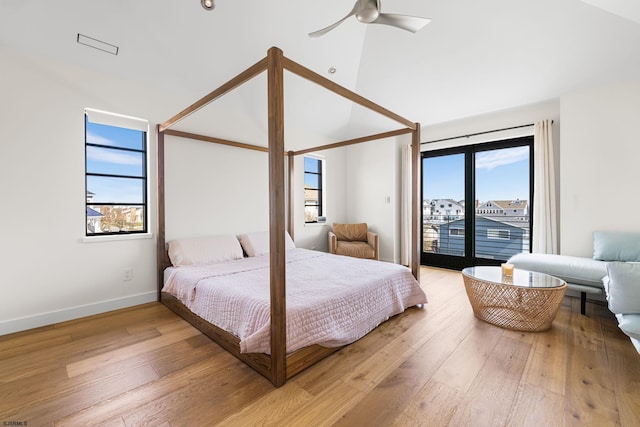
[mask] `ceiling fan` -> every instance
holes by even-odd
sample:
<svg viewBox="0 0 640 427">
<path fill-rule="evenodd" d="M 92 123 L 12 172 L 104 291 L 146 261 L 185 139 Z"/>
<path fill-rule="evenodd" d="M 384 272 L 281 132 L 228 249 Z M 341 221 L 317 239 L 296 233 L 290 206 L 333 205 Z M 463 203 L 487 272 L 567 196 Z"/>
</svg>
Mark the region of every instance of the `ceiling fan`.
<svg viewBox="0 0 640 427">
<path fill-rule="evenodd" d="M 317 37 L 322 36 L 336 27 L 351 16 L 355 16 L 357 20 L 363 23 L 371 23 L 388 25 L 403 29 L 414 33 L 418 31 L 431 21 L 430 19 L 413 16 L 394 14 L 380 13 L 381 4 L 381 0 L 357 0 L 354 6 L 350 13 L 335 23 L 327 27 L 309 34 L 310 37 Z"/>
</svg>

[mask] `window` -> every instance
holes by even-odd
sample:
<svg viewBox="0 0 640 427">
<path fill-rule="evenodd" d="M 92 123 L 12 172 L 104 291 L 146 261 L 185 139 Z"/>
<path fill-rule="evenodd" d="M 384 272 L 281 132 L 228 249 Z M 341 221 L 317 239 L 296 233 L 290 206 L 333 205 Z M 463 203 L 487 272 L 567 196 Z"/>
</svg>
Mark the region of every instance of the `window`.
<svg viewBox="0 0 640 427">
<path fill-rule="evenodd" d="M 462 228 L 450 228 L 449 233 L 450 236 L 465 236 L 465 230 Z"/>
<path fill-rule="evenodd" d="M 86 236 L 146 233 L 148 225 L 147 192 L 147 144 L 148 122 L 144 120 L 90 109 L 85 109 L 85 150 Z"/>
<path fill-rule="evenodd" d="M 460 268 L 471 265 L 498 265 L 518 253 L 530 251 L 531 239 L 530 201 L 533 195 L 533 135 L 509 139 L 422 152 L 422 200 L 437 200 L 439 205 L 444 200 L 458 201 L 463 207 L 462 212 L 454 217 L 435 215 L 422 218 L 423 236 L 422 264 L 452 268 Z M 453 229 L 462 229 L 464 234 Z"/>
<path fill-rule="evenodd" d="M 316 157 L 310 157 L 304 156 L 304 188 L 305 218 L 305 223 L 315 223 L 322 222 L 325 215 L 323 198 L 324 199 L 324 160 Z"/>
<path fill-rule="evenodd" d="M 490 239 L 496 239 L 509 240 L 510 238 L 510 230 L 498 229 L 487 229 L 487 238 Z"/>
</svg>

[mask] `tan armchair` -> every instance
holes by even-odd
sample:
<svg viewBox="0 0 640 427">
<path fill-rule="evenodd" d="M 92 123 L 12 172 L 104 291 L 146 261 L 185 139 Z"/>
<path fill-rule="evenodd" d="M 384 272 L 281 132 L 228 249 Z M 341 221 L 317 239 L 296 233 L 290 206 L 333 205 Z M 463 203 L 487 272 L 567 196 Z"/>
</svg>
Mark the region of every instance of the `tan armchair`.
<svg viewBox="0 0 640 427">
<path fill-rule="evenodd" d="M 333 223 L 333 230 L 328 232 L 328 241 L 329 253 L 350 256 L 360 258 L 373 259 L 378 260 L 379 256 L 379 240 L 377 234 L 369 231 L 366 223 L 352 224 L 339 224 Z"/>
</svg>

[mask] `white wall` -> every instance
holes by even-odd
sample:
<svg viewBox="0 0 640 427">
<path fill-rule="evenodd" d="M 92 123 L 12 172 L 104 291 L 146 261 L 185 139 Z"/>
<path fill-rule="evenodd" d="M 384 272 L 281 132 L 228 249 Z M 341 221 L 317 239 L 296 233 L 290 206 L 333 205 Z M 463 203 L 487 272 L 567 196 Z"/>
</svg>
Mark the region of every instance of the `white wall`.
<svg viewBox="0 0 640 427">
<path fill-rule="evenodd" d="M 1 219 L 3 231 L 0 252 L 0 265 L 3 301 L 0 313 L 0 334 L 42 325 L 153 300 L 156 296 L 154 238 L 84 243 L 85 223 L 84 153 L 84 107 L 90 107 L 153 120 L 159 112 L 155 93 L 89 72 L 18 53 L 0 46 L 0 62 L 2 66 L 0 115 L 3 119 L 0 128 L 0 181 Z M 150 230 L 155 228 L 155 201 L 152 195 Z M 133 280 L 123 281 L 124 269 L 133 268 Z M 152 166 L 151 177 L 156 174 Z"/>
<path fill-rule="evenodd" d="M 598 230 L 640 231 L 640 199 L 638 195 L 640 144 L 638 125 L 640 117 L 640 79 L 577 91 L 561 97 L 561 132 L 560 174 L 561 188 L 561 220 L 560 224 L 561 250 L 563 254 L 592 257 L 592 232 Z M 611 206 L 616 206 L 613 212 Z"/>
<path fill-rule="evenodd" d="M 269 226 L 268 193 L 268 153 L 241 149 L 233 147 L 167 136 L 165 142 L 166 240 L 204 235 L 251 232 L 267 230 Z"/>
<path fill-rule="evenodd" d="M 314 153 L 325 161 L 326 193 L 325 208 L 326 224 L 304 224 L 304 171 L 303 156 L 296 156 L 294 168 L 295 181 L 294 196 L 295 210 L 294 232 L 296 246 L 328 252 L 328 232 L 334 222 L 346 222 L 346 215 L 347 209 L 346 202 L 345 153 L 344 148 L 325 150 Z M 325 140 L 324 142 L 313 146 L 334 142 Z"/>
<path fill-rule="evenodd" d="M 166 137 L 166 240 L 208 234 L 240 233 L 269 230 L 268 153 L 247 150 L 173 137 Z M 304 224 L 304 168 L 302 156 L 296 156 L 294 167 L 294 239 L 297 247 L 327 251 L 327 232 L 332 221 L 342 221 L 346 208 L 344 204 L 345 191 L 344 178 L 344 153 L 338 149 L 315 153 L 326 161 L 327 192 L 326 210 L 327 224 Z M 310 146 L 320 146 L 328 143 L 326 139 L 307 135 Z"/>
<path fill-rule="evenodd" d="M 345 222 L 352 223 L 366 222 L 371 230 L 379 235 L 380 252 L 379 260 L 399 263 L 399 205 L 400 147 L 395 137 L 345 147 L 347 154 L 346 181 L 348 185 L 346 189 L 346 201 L 347 209 Z"/>
<path fill-rule="evenodd" d="M 554 119 L 554 140 L 559 148 L 560 110 L 560 100 L 550 100 L 545 102 L 517 107 L 462 119 L 423 127 L 421 131 L 421 136 L 423 143 L 448 138 L 461 137 L 441 142 L 422 144 L 422 151 L 440 149 L 455 146 L 479 143 L 533 134 L 533 127 L 523 128 L 489 133 L 475 136 L 465 137 L 467 135 L 529 124 L 545 119 Z"/>
<path fill-rule="evenodd" d="M 0 335 L 155 300 L 157 295 L 155 236 L 139 239 L 85 243 L 84 132 L 83 109 L 87 107 L 148 119 L 150 123 L 150 231 L 156 232 L 155 176 L 155 124 L 164 121 L 196 99 L 154 91 L 92 72 L 0 47 L 0 94 L 0 114 L 3 119 L 0 129 L 0 194 L 3 229 L 0 256 L 1 285 L 4 302 L 0 311 Z M 237 233 L 268 229 L 267 154 L 166 136 L 167 239 L 204 234 Z M 329 219 L 344 220 L 344 169 L 343 152 L 327 152 L 329 172 Z M 326 250 L 326 226 L 303 227 L 303 176 L 301 164 L 297 171 L 300 213 L 296 222 L 296 242 L 298 246 Z M 223 135 L 231 135 L 241 122 L 244 142 L 265 141 L 261 126 L 217 109 L 214 118 Z M 292 141 L 301 140 L 310 146 L 321 145 L 331 141 L 289 128 L 285 136 Z M 133 280 L 123 281 L 124 270 L 132 268 Z"/>
</svg>

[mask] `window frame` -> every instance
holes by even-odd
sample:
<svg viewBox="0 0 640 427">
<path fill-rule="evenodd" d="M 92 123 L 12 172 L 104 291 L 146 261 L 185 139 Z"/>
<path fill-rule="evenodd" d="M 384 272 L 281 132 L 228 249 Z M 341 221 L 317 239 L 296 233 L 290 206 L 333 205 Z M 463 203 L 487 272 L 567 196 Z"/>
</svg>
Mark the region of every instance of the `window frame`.
<svg viewBox="0 0 640 427">
<path fill-rule="evenodd" d="M 113 240 L 151 237 L 150 228 L 150 215 L 149 178 L 150 174 L 149 153 L 149 122 L 144 119 L 98 110 L 86 108 L 84 114 L 84 154 L 85 206 L 84 241 Z M 141 217 L 142 228 L 138 230 L 129 230 L 90 232 L 88 210 L 96 206 L 138 207 L 142 209 Z M 98 177 L 134 180 L 140 182 L 142 201 L 138 203 L 121 200 L 111 200 L 107 202 L 90 202 L 89 197 L 89 177 Z M 88 172 L 88 151 L 92 148 L 107 149 L 114 153 L 120 154 L 135 153 L 140 155 L 142 162 L 140 176 L 116 173 Z M 141 148 L 116 147 L 89 141 L 88 136 L 89 123 L 141 132 Z"/>
<path fill-rule="evenodd" d="M 454 155 L 464 155 L 465 191 L 465 200 L 476 200 L 475 193 L 475 155 L 480 152 L 519 147 L 529 147 L 529 192 L 528 211 L 533 213 L 534 175 L 534 155 L 533 134 L 490 141 L 422 151 L 421 156 L 421 163 L 427 158 Z M 442 251 L 435 253 L 427 252 L 423 246 L 421 253 L 421 265 L 458 269 L 474 265 L 500 265 L 503 261 L 476 255 L 476 244 L 480 235 L 476 233 L 476 219 L 475 204 L 467 203 L 465 207 L 465 253 L 459 256 L 446 254 Z M 529 218 L 528 236 L 529 252 L 533 246 L 533 217 L 530 213 Z M 494 203 L 487 203 L 481 211 L 485 212 L 487 216 L 495 215 Z M 421 167 L 421 184 L 420 191 L 423 192 L 425 170 Z M 425 221 L 423 216 L 421 232 L 424 236 Z M 499 240 L 506 241 L 506 239 L 487 239 L 495 242 Z M 424 237 L 422 242 L 424 246 Z"/>
<path fill-rule="evenodd" d="M 304 191 L 307 192 L 306 183 L 306 174 L 312 174 L 318 176 L 318 182 L 319 188 L 313 188 L 312 191 L 318 191 L 318 205 L 307 205 L 307 201 L 306 194 L 303 198 L 304 208 L 304 225 L 324 224 L 326 221 L 326 157 L 311 153 L 303 155 L 303 183 Z M 306 158 L 312 159 L 319 162 L 319 172 L 315 172 L 307 171 L 306 164 Z M 307 221 L 306 212 L 307 207 L 318 207 L 318 214 L 315 221 Z M 319 219 L 324 218 L 324 221 Z"/>
</svg>

